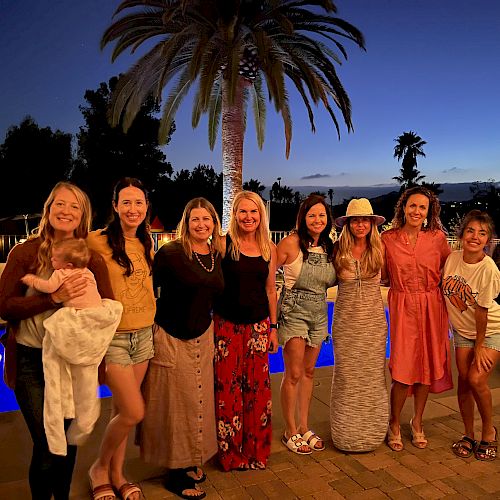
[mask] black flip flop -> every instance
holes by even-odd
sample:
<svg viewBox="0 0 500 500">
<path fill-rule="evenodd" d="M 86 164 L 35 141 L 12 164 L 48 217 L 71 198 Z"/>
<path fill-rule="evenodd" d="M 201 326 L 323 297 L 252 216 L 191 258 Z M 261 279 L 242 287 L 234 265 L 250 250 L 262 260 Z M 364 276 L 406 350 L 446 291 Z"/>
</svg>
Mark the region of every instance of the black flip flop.
<svg viewBox="0 0 500 500">
<path fill-rule="evenodd" d="M 191 478 L 185 474 L 185 469 L 176 469 L 170 471 L 167 478 L 164 483 L 165 488 L 169 491 L 182 498 L 188 500 L 195 500 L 202 499 L 206 497 L 206 493 L 202 490 L 197 490 L 201 493 L 198 495 L 191 495 L 183 494 L 183 490 L 193 489 L 197 489 L 195 480 Z"/>
</svg>

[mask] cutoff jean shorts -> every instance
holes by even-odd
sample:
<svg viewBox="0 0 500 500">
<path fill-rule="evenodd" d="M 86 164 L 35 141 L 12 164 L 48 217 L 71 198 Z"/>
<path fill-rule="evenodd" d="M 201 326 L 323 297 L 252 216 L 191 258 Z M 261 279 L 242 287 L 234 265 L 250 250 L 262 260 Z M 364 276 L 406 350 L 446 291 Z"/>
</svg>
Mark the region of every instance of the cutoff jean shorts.
<svg viewBox="0 0 500 500">
<path fill-rule="evenodd" d="M 153 358 L 154 354 L 152 326 L 131 332 L 116 333 L 113 338 L 108 348 L 105 358 L 107 364 L 118 364 L 124 366 L 138 364 Z"/>
<path fill-rule="evenodd" d="M 302 291 L 288 290 L 283 290 L 284 295 L 280 307 L 278 336 L 280 345 L 285 346 L 287 341 L 296 337 L 303 338 L 308 346 L 313 347 L 320 348 L 323 342 L 329 338 L 328 329 L 328 318 L 325 294 L 315 294 Z"/>
<path fill-rule="evenodd" d="M 473 349 L 475 346 L 475 339 L 466 338 L 461 335 L 455 330 L 453 331 L 454 339 L 454 344 L 455 348 L 461 347 L 464 348 L 469 348 Z M 496 333 L 487 337 L 486 336 L 482 346 L 493 350 L 500 351 L 500 333 Z"/>
</svg>

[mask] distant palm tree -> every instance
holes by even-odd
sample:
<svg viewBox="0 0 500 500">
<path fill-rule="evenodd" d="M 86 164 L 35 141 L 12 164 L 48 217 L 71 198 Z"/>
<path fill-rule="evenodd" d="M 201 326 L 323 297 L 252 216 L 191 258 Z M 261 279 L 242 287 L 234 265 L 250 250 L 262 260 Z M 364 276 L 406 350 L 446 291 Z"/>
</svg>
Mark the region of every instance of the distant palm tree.
<svg viewBox="0 0 500 500">
<path fill-rule="evenodd" d="M 350 101 L 334 68 L 348 55 L 340 40 L 350 40 L 364 49 L 364 36 L 355 26 L 335 16 L 337 9 L 331 0 L 123 0 L 114 15 L 129 9 L 127 14 L 115 20 L 102 36 L 101 47 L 115 41 L 112 60 L 128 49 L 133 52 L 144 43 L 148 43 L 148 51 L 122 76 L 114 93 L 110 113 L 110 121 L 117 126 L 121 120 L 125 131 L 130 126 L 142 103 L 151 94 L 159 103 L 164 88 L 177 76 L 164 105 L 159 134 L 160 143 L 165 140 L 178 107 L 193 83 L 198 81 L 192 115 L 192 125 L 196 128 L 202 114 L 208 113 L 209 145 L 213 149 L 222 115 L 222 145 L 224 188 L 223 225 L 227 225 L 232 198 L 242 187 L 243 142 L 246 123 L 246 103 L 251 97 L 259 148 L 263 146 L 266 109 L 265 93 L 283 118 L 286 143 L 285 153 L 288 158 L 292 134 L 292 123 L 285 77 L 293 83 L 307 110 L 312 132 L 315 128 L 312 104 L 322 103 L 328 112 L 340 137 L 339 124 L 332 108 L 337 107 L 340 111 L 348 131 L 352 130 Z"/>
<path fill-rule="evenodd" d="M 331 187 L 329 190 L 328 188 L 328 195 L 330 202 L 330 207 L 332 211 L 333 209 L 333 199 L 334 191 Z"/>
<path fill-rule="evenodd" d="M 404 133 L 395 139 L 396 145 L 394 148 L 394 158 L 402 161 L 400 172 L 401 172 L 401 175 L 392 178 L 401 184 L 401 189 L 402 191 L 418 184 L 418 182 L 425 178 L 425 175 L 420 175 L 420 173 L 417 169 L 417 157 L 420 156 L 425 157 L 425 154 L 422 148 L 427 143 L 422 138 L 412 131 Z"/>
<path fill-rule="evenodd" d="M 246 190 L 254 192 L 258 194 L 262 197 L 262 194 L 266 187 L 266 186 L 262 184 L 259 180 L 256 180 L 251 178 L 250 180 L 243 183 L 243 189 Z"/>
</svg>

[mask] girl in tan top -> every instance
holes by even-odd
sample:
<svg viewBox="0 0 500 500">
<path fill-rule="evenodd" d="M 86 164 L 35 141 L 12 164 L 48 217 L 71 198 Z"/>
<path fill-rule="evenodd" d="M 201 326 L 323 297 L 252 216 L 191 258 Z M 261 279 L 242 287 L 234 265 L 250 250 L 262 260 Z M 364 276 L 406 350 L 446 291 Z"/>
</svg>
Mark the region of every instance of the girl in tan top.
<svg viewBox="0 0 500 500">
<path fill-rule="evenodd" d="M 153 244 L 149 229 L 149 203 L 146 189 L 138 179 L 124 178 L 116 184 L 113 197 L 113 219 L 105 229 L 93 232 L 89 235 L 88 244 L 102 255 L 107 265 L 115 297 L 124 305 L 122 319 L 106 355 L 106 382 L 113 394 L 113 416 L 105 431 L 98 459 L 90 466 L 89 475 L 94 494 L 105 494 L 101 500 L 115 499 L 113 488 L 119 491 L 121 497 L 130 500 L 139 500 L 144 497 L 138 485 L 128 482 L 124 476 L 123 469 L 127 439 L 130 432 L 144 417 L 144 403 L 140 388 L 153 352 L 152 326 L 156 310 L 152 280 Z"/>
</svg>

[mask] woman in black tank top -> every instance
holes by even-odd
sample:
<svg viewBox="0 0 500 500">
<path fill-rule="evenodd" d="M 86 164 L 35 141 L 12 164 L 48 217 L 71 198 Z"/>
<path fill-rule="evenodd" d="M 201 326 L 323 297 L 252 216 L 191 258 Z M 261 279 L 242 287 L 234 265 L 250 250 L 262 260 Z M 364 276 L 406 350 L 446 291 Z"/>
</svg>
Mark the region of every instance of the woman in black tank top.
<svg viewBox="0 0 500 500">
<path fill-rule="evenodd" d="M 229 229 L 226 239 L 225 255 L 222 263 L 225 285 L 224 293 L 215 306 L 214 324 L 216 348 L 215 377 L 216 399 L 217 436 L 219 447 L 219 460 L 223 470 L 246 469 L 264 469 L 269 455 L 272 437 L 271 422 L 271 390 L 269 373 L 268 352 L 277 352 L 275 272 L 276 268 L 276 249 L 270 238 L 265 208 L 259 195 L 243 190 L 234 199 Z"/>
</svg>

